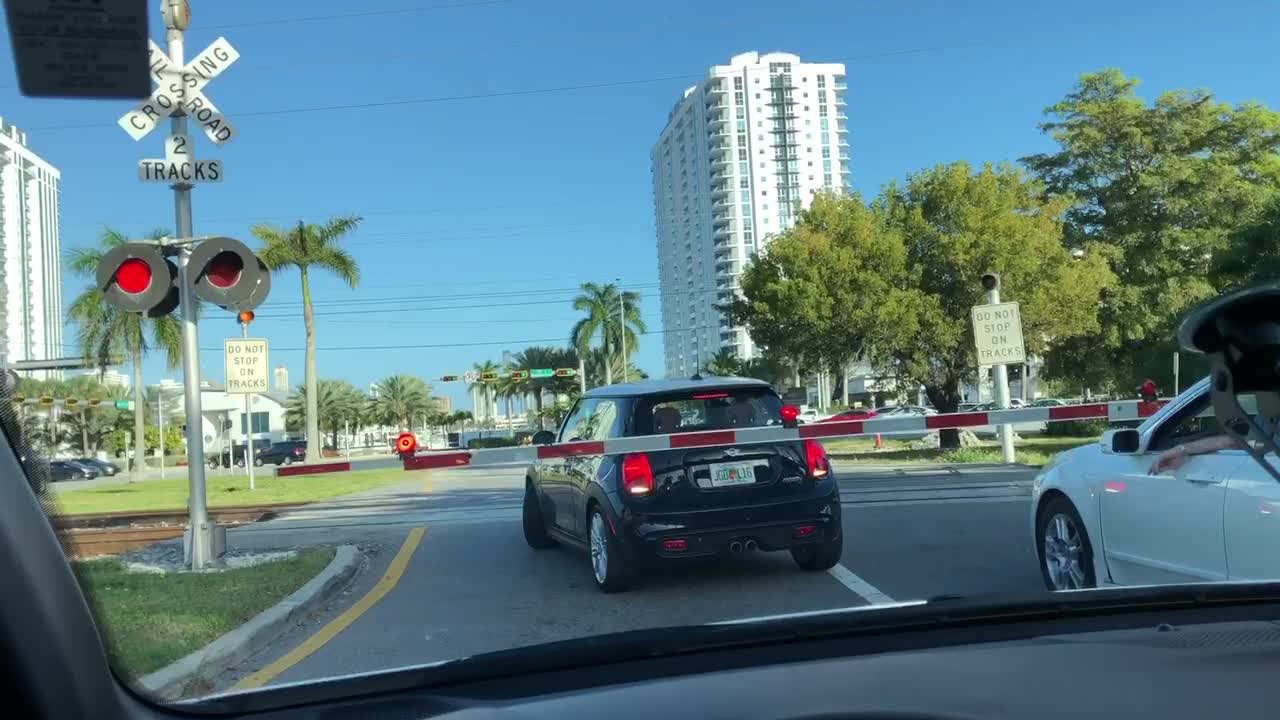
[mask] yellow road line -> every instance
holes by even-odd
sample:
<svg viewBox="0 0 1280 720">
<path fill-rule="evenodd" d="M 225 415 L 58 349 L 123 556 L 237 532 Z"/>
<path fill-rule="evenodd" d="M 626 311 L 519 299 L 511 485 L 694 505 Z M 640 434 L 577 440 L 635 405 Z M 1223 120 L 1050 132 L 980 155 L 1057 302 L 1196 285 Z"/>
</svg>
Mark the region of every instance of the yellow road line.
<svg viewBox="0 0 1280 720">
<path fill-rule="evenodd" d="M 260 687 L 315 652 L 366 612 L 394 588 L 402 576 L 425 531 L 424 527 L 416 527 L 411 530 L 384 575 L 372 589 L 353 605 L 288 653 L 261 669 L 243 678 L 231 689 L 242 690 Z"/>
</svg>

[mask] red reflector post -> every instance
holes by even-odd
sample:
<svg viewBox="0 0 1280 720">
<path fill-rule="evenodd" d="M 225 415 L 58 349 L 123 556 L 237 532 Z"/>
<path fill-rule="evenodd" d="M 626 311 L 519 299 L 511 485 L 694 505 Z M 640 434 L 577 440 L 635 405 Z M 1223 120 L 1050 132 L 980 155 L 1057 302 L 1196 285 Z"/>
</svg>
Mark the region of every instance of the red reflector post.
<svg viewBox="0 0 1280 720">
<path fill-rule="evenodd" d="M 622 487 L 625 493 L 634 496 L 645 495 L 652 492 L 654 483 L 652 470 L 646 454 L 642 453 L 632 453 L 624 456 L 622 463 Z"/>
<path fill-rule="evenodd" d="M 813 535 L 817 527 L 813 525 L 801 525 L 795 527 L 793 531 L 793 538 L 804 538 Z"/>
<path fill-rule="evenodd" d="M 123 261 L 119 266 L 116 273 L 116 284 L 124 293 L 135 294 L 142 293 L 151 285 L 152 273 L 148 264 L 143 259 L 131 258 Z"/>
<path fill-rule="evenodd" d="M 400 434 L 397 438 L 395 443 L 396 451 L 400 454 L 412 454 L 416 449 L 416 437 L 411 433 L 406 432 Z"/>
<path fill-rule="evenodd" d="M 682 552 L 687 550 L 687 540 L 680 538 L 668 539 L 662 541 L 662 546 L 664 551 L 673 552 Z"/>
</svg>

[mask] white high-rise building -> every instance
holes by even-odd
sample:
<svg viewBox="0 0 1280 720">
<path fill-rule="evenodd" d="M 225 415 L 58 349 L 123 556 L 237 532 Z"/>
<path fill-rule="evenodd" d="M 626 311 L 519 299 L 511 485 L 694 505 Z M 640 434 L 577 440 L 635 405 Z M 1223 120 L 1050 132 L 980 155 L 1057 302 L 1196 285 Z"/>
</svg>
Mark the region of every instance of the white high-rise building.
<svg viewBox="0 0 1280 720">
<path fill-rule="evenodd" d="M 685 90 L 651 151 L 666 376 L 687 378 L 724 347 L 746 360 L 757 355 L 755 346 L 743 328 L 729 325 L 715 307 L 735 297 L 744 263 L 767 245 L 770 237 L 792 225 L 799 209 L 807 207 L 816 191 L 845 192 L 849 169 L 845 68 L 840 63 L 802 63 L 795 54 L 750 52 L 734 56 L 728 65 L 711 66 L 705 80 Z"/>
<path fill-rule="evenodd" d="M 0 117 L 0 247 L 3 253 L 0 259 L 0 363 L 68 357 L 62 346 L 63 323 L 62 319 L 59 226 L 59 171 L 27 148 L 25 134 Z M 47 377 L 50 372 L 37 372 L 32 377 Z"/>
</svg>

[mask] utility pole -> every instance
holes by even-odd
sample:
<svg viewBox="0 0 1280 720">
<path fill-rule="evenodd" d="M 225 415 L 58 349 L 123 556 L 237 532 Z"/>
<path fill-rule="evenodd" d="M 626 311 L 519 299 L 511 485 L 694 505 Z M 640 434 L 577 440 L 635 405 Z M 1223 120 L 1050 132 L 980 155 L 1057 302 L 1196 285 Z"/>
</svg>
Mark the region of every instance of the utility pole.
<svg viewBox="0 0 1280 720">
<path fill-rule="evenodd" d="M 164 436 L 163 401 L 163 390 L 162 386 L 157 386 L 157 405 L 158 427 L 159 451 L 160 475 L 163 481 L 165 478 L 165 465 L 164 461 L 165 457 Z"/>
<path fill-rule="evenodd" d="M 200 390 L 199 349 L 195 300 L 187 289 L 192 287 L 189 264 L 191 252 L 189 245 L 180 251 L 179 259 L 180 305 L 182 328 L 182 349 L 187 436 L 189 492 L 189 524 L 192 569 L 202 569 L 211 563 L 212 538 L 208 520 L 205 469 L 201 424 L 202 412 Z M 190 19 L 189 8 L 186 0 L 162 0 L 166 30 L 167 51 L 171 62 L 180 68 L 185 66 L 183 33 Z M 176 227 L 179 238 L 188 241 L 194 239 L 190 183 L 181 182 L 173 184 Z M 171 136 L 181 138 L 187 136 L 187 117 L 185 111 L 179 109 L 171 115 Z"/>
<path fill-rule="evenodd" d="M 623 374 L 623 383 L 629 382 L 626 340 L 625 302 L 620 278 L 617 279 L 618 287 L 620 314 L 620 331 Z"/>
<path fill-rule="evenodd" d="M 1177 397 L 1179 393 L 1179 361 L 1180 357 L 1178 352 L 1173 352 L 1173 376 L 1174 382 L 1173 393 L 1173 397 Z"/>
<path fill-rule="evenodd" d="M 244 397 L 245 409 L 245 463 L 250 491 L 255 490 L 255 481 L 254 458 L 252 429 L 251 394 L 246 393 Z M 242 311 L 238 317 L 242 330 L 242 338 L 248 339 L 249 322 L 253 319 L 253 313 L 249 311 Z M 234 466 L 234 458 L 231 462 Z"/>
<path fill-rule="evenodd" d="M 1010 398 L 1007 368 L 1005 364 L 995 364 L 993 368 L 995 401 L 998 409 L 1008 409 L 1010 405 Z M 1007 424 L 1000 424 L 997 429 L 1002 452 L 1002 459 L 1004 463 L 1014 463 L 1015 459 L 1011 425 Z M 993 274 L 987 274 L 982 277 L 982 285 L 986 291 L 987 303 L 993 305 L 1000 303 L 1000 286 L 999 277 Z"/>
</svg>

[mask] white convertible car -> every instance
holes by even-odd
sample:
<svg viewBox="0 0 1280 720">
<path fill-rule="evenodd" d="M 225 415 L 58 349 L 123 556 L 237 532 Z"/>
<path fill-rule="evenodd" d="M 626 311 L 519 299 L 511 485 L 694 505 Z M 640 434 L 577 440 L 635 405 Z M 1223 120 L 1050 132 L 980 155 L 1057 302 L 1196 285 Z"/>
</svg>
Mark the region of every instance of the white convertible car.
<svg viewBox="0 0 1280 720">
<path fill-rule="evenodd" d="M 1211 407 L 1207 378 L 1191 387 L 1135 429 L 1108 429 L 1098 442 L 1059 454 L 1034 478 L 1031 522 L 1042 574 L 1049 589 L 1065 590 L 1108 585 L 1133 585 L 1280 578 L 1280 485 L 1243 450 L 1226 450 L 1188 457 L 1178 469 L 1154 476 L 1147 473 L 1161 451 L 1220 432 Z M 1242 398 L 1242 407 L 1253 413 L 1252 398 Z"/>
</svg>

